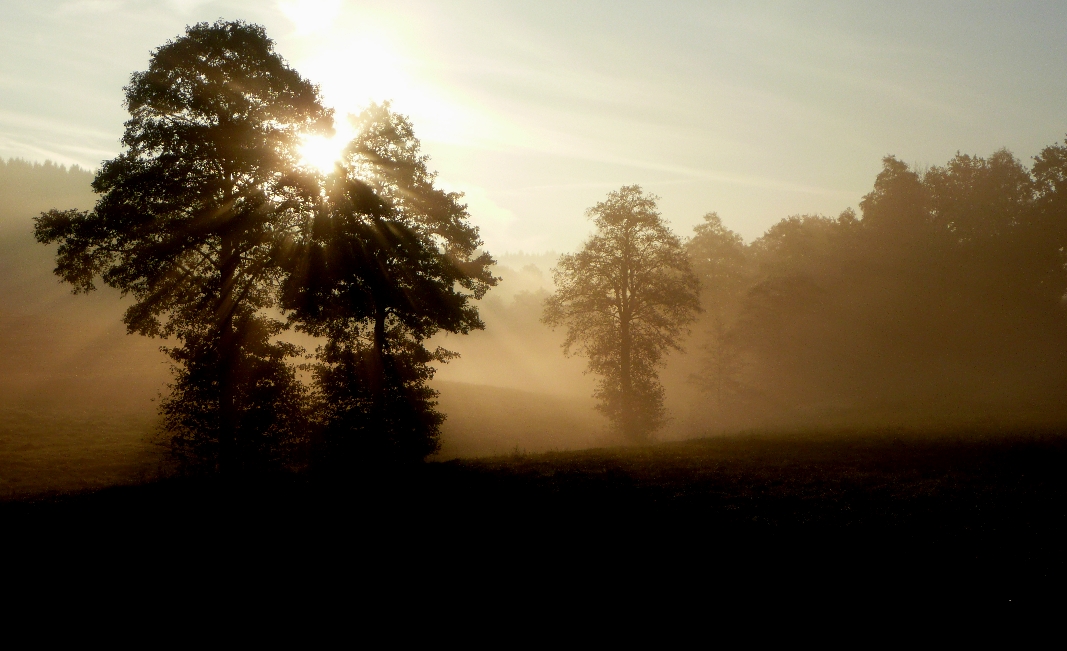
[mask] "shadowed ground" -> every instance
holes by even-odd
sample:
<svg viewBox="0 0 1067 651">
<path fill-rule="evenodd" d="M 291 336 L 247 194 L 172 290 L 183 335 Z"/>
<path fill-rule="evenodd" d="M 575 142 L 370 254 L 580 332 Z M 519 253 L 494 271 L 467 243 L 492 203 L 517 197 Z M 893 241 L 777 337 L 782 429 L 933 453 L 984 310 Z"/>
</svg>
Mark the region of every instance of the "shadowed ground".
<svg viewBox="0 0 1067 651">
<path fill-rule="evenodd" d="M 853 580 L 942 582 L 944 590 L 979 589 L 1000 595 L 1054 585 L 1064 576 L 1063 548 L 1067 540 L 1067 437 L 1051 431 L 1010 435 L 963 432 L 934 435 L 841 433 L 735 436 L 650 446 L 456 460 L 380 475 L 365 470 L 337 484 L 317 476 L 266 476 L 229 488 L 214 479 L 173 479 L 73 496 L 0 504 L 0 518 L 10 523 L 28 520 L 64 527 L 131 526 L 148 530 L 160 527 L 197 537 L 223 534 L 289 536 L 330 549 L 348 539 L 382 547 L 382 554 L 401 554 L 428 546 L 456 562 L 496 563 L 509 558 L 525 565 L 559 559 L 596 565 L 621 559 L 662 565 L 661 571 L 714 579 L 755 577 L 777 572 Z"/>
</svg>

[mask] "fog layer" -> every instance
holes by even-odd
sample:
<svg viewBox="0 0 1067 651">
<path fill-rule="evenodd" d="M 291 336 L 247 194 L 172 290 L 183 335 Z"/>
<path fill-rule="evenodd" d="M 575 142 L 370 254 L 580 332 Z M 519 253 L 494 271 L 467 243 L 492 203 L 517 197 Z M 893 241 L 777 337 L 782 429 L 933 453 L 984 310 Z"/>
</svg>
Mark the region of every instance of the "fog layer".
<svg viewBox="0 0 1067 651">
<path fill-rule="evenodd" d="M 857 214 L 791 216 L 747 244 L 712 212 L 686 243 L 702 287 L 702 314 L 685 343 L 685 352 L 671 356 L 662 372 L 671 420 L 661 437 L 679 438 L 754 428 L 904 427 L 918 429 L 966 426 L 992 428 L 1061 425 L 1067 418 L 1062 396 L 1067 387 L 1067 317 L 1064 306 L 1067 201 L 1064 147 L 1054 146 L 1028 167 L 1003 150 L 986 158 L 962 155 L 922 172 L 889 157 Z M 9 495 L 42 488 L 67 489 L 133 476 L 156 462 L 152 436 L 157 396 L 164 391 L 170 374 L 158 340 L 126 335 L 121 316 L 126 303 L 111 289 L 76 297 L 51 274 L 55 251 L 32 240 L 32 217 L 49 208 L 91 208 L 90 172 L 11 160 L 0 167 L 0 492 Z M 438 336 L 433 343 L 461 353 L 461 357 L 441 367 L 434 382 L 446 420 L 440 457 L 562 449 L 614 443 L 591 401 L 593 378 L 583 373 L 584 361 L 561 354 L 562 334 L 540 324 L 544 300 L 549 295 L 555 254 L 496 254 L 500 283 L 479 305 L 487 329 L 465 336 Z"/>
</svg>

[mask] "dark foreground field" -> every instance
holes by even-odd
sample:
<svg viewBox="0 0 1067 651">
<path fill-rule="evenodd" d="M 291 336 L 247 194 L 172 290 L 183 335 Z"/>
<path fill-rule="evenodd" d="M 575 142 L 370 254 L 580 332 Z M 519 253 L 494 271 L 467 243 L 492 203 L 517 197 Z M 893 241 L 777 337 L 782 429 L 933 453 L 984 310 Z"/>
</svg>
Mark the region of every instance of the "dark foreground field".
<svg viewBox="0 0 1067 651">
<path fill-rule="evenodd" d="M 529 568 L 540 563 L 570 563 L 605 570 L 640 567 L 678 579 L 744 577 L 747 582 L 801 576 L 800 582 L 832 578 L 888 589 L 920 583 L 996 597 L 1028 594 L 1064 579 L 1067 544 L 1067 437 L 1058 433 L 982 434 L 964 432 L 939 435 L 893 434 L 744 435 L 656 445 L 430 463 L 381 477 L 369 472 L 343 480 L 311 476 L 257 477 L 230 486 L 214 479 L 178 478 L 81 494 L 1 503 L 0 516 L 12 531 L 57 532 L 71 543 L 128 531 L 123 544 L 140 551 L 173 545 L 206 553 L 227 539 L 244 540 L 246 554 L 314 559 L 343 558 L 381 568 L 399 560 L 429 571 L 469 571 L 476 567 Z"/>
</svg>

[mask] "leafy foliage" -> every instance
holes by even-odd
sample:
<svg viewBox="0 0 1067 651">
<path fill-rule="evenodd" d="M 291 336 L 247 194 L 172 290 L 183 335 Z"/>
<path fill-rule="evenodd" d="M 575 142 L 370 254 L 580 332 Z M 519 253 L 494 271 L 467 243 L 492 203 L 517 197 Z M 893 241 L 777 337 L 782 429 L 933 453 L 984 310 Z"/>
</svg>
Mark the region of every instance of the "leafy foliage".
<svg viewBox="0 0 1067 651">
<path fill-rule="evenodd" d="M 236 329 L 242 335 L 234 382 L 237 389 L 233 398 L 237 427 L 233 437 L 238 447 L 236 456 L 242 470 L 270 467 L 300 468 L 305 462 L 311 423 L 308 412 L 309 390 L 297 380 L 296 369 L 286 361 L 300 352 L 296 346 L 271 340 L 279 331 L 278 323 L 251 316 L 251 323 L 238 323 Z M 186 332 L 181 346 L 168 349 L 168 354 L 177 366 L 175 378 L 160 406 L 164 430 L 170 434 L 172 454 L 187 468 L 201 471 L 213 469 L 204 462 L 220 458 L 219 444 L 226 439 L 219 430 L 224 421 L 221 414 L 220 391 L 223 369 L 218 365 L 217 338 L 207 331 L 199 335 Z"/>
<path fill-rule="evenodd" d="M 407 462 L 421 459 L 439 449 L 440 427 L 445 417 L 436 410 L 438 392 L 427 385 L 435 373 L 431 361 L 447 361 L 450 357 L 442 351 L 429 352 L 418 339 L 391 331 L 387 336 L 390 341 L 388 353 L 379 358 L 364 338 L 354 337 L 347 340 L 331 339 L 320 352 L 315 370 L 316 386 L 321 406 L 322 439 L 316 452 L 322 466 L 333 471 L 349 471 L 353 463 L 365 468 L 373 464 Z"/>
</svg>

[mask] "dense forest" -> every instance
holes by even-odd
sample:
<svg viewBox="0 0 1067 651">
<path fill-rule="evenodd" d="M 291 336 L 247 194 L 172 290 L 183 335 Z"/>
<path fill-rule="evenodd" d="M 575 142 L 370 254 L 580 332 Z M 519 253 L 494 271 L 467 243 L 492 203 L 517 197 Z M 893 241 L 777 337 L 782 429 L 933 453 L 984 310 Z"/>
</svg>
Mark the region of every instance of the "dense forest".
<svg viewBox="0 0 1067 651">
<path fill-rule="evenodd" d="M 1067 383 L 1065 246 L 1067 242 L 1067 148 L 1059 144 L 1043 150 L 1029 169 L 1004 149 L 986 158 L 959 154 L 943 165 L 920 171 L 888 156 L 871 192 L 859 202 L 860 214 L 848 209 L 836 218 L 803 214 L 784 219 L 747 246 L 712 212 L 687 244 L 702 283 L 705 314 L 690 349 L 701 361 L 691 366 L 692 378 L 710 399 L 702 406 L 703 421 L 713 427 L 729 429 L 766 425 L 797 427 L 847 425 L 929 427 L 975 425 L 989 427 L 1062 423 L 1067 413 L 1063 399 Z"/>
</svg>

